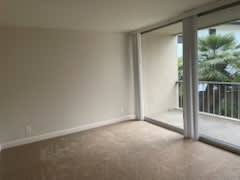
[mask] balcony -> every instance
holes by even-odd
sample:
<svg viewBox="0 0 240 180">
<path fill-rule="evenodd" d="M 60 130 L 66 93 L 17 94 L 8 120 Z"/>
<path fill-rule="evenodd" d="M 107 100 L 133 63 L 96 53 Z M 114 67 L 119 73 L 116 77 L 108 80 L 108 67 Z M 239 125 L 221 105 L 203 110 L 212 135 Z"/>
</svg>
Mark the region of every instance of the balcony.
<svg viewBox="0 0 240 180">
<path fill-rule="evenodd" d="M 199 93 L 199 130 L 200 134 L 212 138 L 217 139 L 236 146 L 240 146 L 240 119 L 239 121 L 240 113 L 240 83 L 236 82 L 214 82 L 200 81 L 198 89 Z M 183 129 L 183 117 L 182 113 L 183 103 L 183 82 L 179 80 L 176 84 L 178 96 L 178 107 L 170 109 L 164 112 L 156 113 L 150 115 L 149 118 L 156 120 L 169 125 Z"/>
</svg>

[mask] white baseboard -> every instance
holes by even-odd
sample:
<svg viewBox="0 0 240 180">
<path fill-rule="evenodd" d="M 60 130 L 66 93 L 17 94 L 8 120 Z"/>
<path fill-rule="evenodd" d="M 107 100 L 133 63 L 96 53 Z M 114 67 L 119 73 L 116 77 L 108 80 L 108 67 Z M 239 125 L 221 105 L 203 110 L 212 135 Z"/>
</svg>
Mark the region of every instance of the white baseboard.
<svg viewBox="0 0 240 180">
<path fill-rule="evenodd" d="M 16 140 L 5 143 L 0 145 L 0 153 L 1 151 L 1 150 L 10 148 L 22 145 L 40 141 L 53 138 L 70 134 L 87 130 L 94 128 L 112 124 L 116 123 L 133 119 L 136 119 L 136 115 L 126 115 L 128 116 L 123 116 L 118 118 L 110 119 L 112 120 L 101 121 L 89 124 L 78 126 L 80 127 L 75 127 L 73 128 L 56 131 L 48 133 L 21 139 Z"/>
</svg>

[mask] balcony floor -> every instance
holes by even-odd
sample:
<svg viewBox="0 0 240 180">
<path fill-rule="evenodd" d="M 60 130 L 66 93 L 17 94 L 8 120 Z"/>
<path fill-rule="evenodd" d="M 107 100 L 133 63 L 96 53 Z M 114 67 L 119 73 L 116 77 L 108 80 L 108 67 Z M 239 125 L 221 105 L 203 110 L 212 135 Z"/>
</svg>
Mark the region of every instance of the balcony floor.
<svg viewBox="0 0 240 180">
<path fill-rule="evenodd" d="M 206 136 L 226 142 L 240 147 L 240 121 L 236 121 L 225 118 L 220 116 L 216 116 L 209 114 L 204 113 L 206 114 L 199 114 L 199 133 L 205 136 Z M 183 120 L 182 111 L 180 110 L 168 110 L 170 111 L 158 113 L 148 116 L 147 117 L 176 127 L 183 128 Z"/>
</svg>

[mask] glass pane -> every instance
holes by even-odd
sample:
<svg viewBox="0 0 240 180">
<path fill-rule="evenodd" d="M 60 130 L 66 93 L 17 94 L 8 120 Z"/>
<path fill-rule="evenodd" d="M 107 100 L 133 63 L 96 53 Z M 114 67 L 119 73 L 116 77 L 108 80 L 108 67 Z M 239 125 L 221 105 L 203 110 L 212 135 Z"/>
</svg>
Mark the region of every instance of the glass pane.
<svg viewBox="0 0 240 180">
<path fill-rule="evenodd" d="M 226 23 L 212 27 L 206 28 L 198 31 L 198 55 L 199 77 L 199 84 L 198 88 L 199 96 L 199 128 L 200 135 L 216 139 L 224 143 L 240 146 L 240 72 L 240 20 L 236 20 L 231 22 Z"/>
<path fill-rule="evenodd" d="M 145 116 L 153 120 L 159 121 L 166 124 L 183 129 L 183 117 L 182 113 L 183 103 L 183 85 L 182 81 L 183 75 L 183 51 L 182 28 L 182 23 L 178 23 L 142 35 L 142 44 L 143 66 L 144 92 L 144 100 Z"/>
</svg>

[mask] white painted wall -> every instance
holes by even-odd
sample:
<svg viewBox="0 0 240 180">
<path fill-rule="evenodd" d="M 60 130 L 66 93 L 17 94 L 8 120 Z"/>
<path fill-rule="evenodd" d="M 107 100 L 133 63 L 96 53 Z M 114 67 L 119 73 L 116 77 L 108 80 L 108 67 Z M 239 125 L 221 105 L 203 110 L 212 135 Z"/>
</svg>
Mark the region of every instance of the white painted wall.
<svg viewBox="0 0 240 180">
<path fill-rule="evenodd" d="M 65 129 L 120 117 L 131 114 L 135 114 L 134 105 L 134 98 L 132 68 L 132 62 L 129 61 L 129 46 L 128 35 L 123 33 L 75 31 L 33 28 L 28 28 L 0 27 L 0 87 L 1 91 L 0 96 L 0 144 L 32 136 L 37 136 L 43 134 Z M 26 126 L 30 126 L 32 132 L 26 133 Z"/>
<path fill-rule="evenodd" d="M 177 43 L 176 36 L 172 35 L 165 35 L 156 33 L 147 33 L 142 36 L 142 43 L 143 65 L 144 92 L 145 114 L 146 116 L 176 108 L 177 106 L 177 89 L 176 83 L 178 75 L 177 72 Z"/>
</svg>

